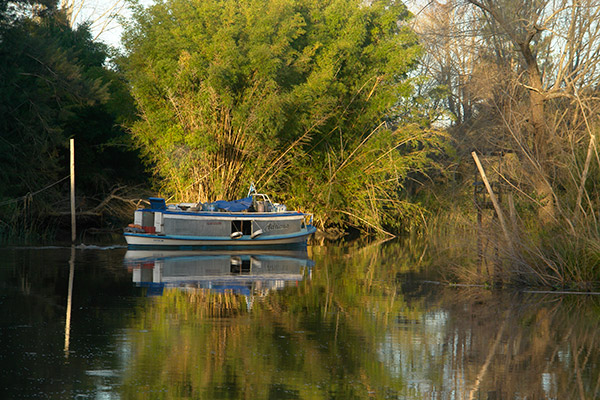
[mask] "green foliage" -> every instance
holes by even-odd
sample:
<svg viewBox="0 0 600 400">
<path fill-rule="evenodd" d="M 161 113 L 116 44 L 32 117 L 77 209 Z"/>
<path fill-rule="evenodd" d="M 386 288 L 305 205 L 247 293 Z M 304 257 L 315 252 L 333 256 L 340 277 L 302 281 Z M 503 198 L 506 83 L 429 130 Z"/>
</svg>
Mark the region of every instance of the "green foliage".
<svg viewBox="0 0 600 400">
<path fill-rule="evenodd" d="M 129 54 L 123 63 L 142 117 L 130 128 L 145 157 L 156 173 L 158 182 L 165 195 L 188 201 L 204 201 L 241 196 L 251 180 L 293 206 L 313 211 L 321 228 L 350 224 L 365 229 L 396 228 L 398 217 L 418 214 L 416 205 L 403 201 L 403 183 L 410 172 L 427 170 L 431 163 L 427 157 L 436 147 L 440 137 L 430 128 L 431 120 L 407 106 L 416 94 L 408 76 L 421 52 L 414 35 L 403 22 L 410 16 L 405 6 L 397 1 L 359 1 L 239 0 L 191 2 L 173 0 L 135 9 L 133 22 L 126 28 L 123 42 Z"/>
<path fill-rule="evenodd" d="M 121 180 L 139 181 L 141 169 L 129 137 L 119 125 L 135 116 L 134 104 L 127 87 L 118 73 L 105 67 L 108 50 L 106 46 L 93 40 L 87 25 L 81 25 L 74 29 L 69 26 L 64 14 L 52 7 L 44 7 L 42 2 L 21 1 L 0 7 L 0 93 L 0 176 L 0 218 L 3 224 L 2 232 L 22 231 L 23 235 L 32 230 L 44 231 L 44 214 L 68 204 L 68 189 L 66 185 L 51 185 L 69 174 L 68 153 L 68 139 L 74 137 L 76 141 L 77 193 L 89 197 L 106 191 Z M 26 203 L 16 199 L 26 199 Z"/>
<path fill-rule="evenodd" d="M 98 82 L 84 79 L 80 68 L 75 61 L 77 56 L 71 48 L 63 46 L 64 28 L 58 15 L 54 18 L 44 18 L 40 20 L 25 20 L 4 32 L 0 48 L 0 74 L 3 78 L 0 90 L 3 94 L 0 107 L 0 136 L 0 163 L 3 167 L 0 173 L 0 197 L 22 195 L 51 183 L 59 176 L 59 150 L 66 144 L 63 132 L 65 123 L 74 117 L 80 108 L 93 104 L 106 98 L 107 94 Z"/>
</svg>

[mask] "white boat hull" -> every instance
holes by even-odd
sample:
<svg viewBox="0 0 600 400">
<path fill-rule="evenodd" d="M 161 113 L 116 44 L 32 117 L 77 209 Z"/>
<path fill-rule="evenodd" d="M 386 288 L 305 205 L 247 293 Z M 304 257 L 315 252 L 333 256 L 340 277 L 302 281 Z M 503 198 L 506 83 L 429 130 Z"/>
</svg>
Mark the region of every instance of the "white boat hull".
<svg viewBox="0 0 600 400">
<path fill-rule="evenodd" d="M 316 231 L 316 228 L 310 226 L 297 233 L 288 235 L 251 238 L 242 236 L 241 238 L 235 239 L 228 237 L 202 237 L 170 235 L 163 235 L 139 233 L 125 233 L 124 235 L 128 245 L 132 247 L 191 247 L 214 246 L 239 247 L 254 247 L 280 245 L 291 245 L 306 244 L 308 237 Z"/>
</svg>

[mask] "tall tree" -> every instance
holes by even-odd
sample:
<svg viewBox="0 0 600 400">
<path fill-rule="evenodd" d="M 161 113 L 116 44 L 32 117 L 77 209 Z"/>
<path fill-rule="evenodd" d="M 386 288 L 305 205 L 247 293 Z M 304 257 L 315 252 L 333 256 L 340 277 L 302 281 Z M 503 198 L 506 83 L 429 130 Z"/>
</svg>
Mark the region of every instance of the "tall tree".
<svg viewBox="0 0 600 400">
<path fill-rule="evenodd" d="M 392 0 L 383 1 L 213 0 L 194 2 L 171 0 L 136 9 L 133 23 L 125 30 L 124 43 L 129 54 L 125 65 L 142 118 L 132 126 L 132 132 L 149 162 L 154 166 L 163 191 L 180 199 L 203 201 L 239 196 L 250 181 L 272 189 L 293 204 L 309 203 L 323 225 L 343 221 L 363 226 L 381 226 L 385 218 L 384 203 L 393 211 L 407 173 L 426 164 L 425 151 L 434 140 L 426 134 L 429 122 L 419 118 L 417 128 L 395 129 L 399 123 L 416 121 L 414 110 L 404 101 L 415 94 L 408 76 L 420 52 L 416 38 L 405 23 L 410 14 L 402 3 Z M 364 218 L 365 210 L 373 212 Z"/>
<path fill-rule="evenodd" d="M 479 0 L 456 0 L 441 4 L 433 1 L 431 8 L 423 13 L 429 20 L 421 28 L 426 45 L 431 54 L 428 59 L 438 83 L 449 85 L 448 105 L 455 113 L 459 112 L 452 105 L 453 99 L 462 99 L 461 89 L 467 87 L 471 120 L 458 113 L 455 127 L 460 137 L 466 135 L 476 136 L 488 143 L 487 149 L 498 151 L 511 151 L 518 154 L 521 164 L 520 176 L 512 182 L 535 200 L 540 221 L 551 223 L 570 218 L 568 214 L 569 208 L 581 208 L 581 196 L 571 205 L 568 198 L 559 198 L 568 186 L 580 194 L 588 171 L 578 159 L 580 152 L 594 148 L 587 145 L 594 130 L 593 121 L 589 117 L 598 109 L 597 94 L 600 28 L 597 22 L 600 15 L 600 3 L 596 0 L 575 1 L 567 0 L 543 0 L 530 2 Z M 460 70 L 457 53 L 472 61 L 466 70 Z M 446 27 L 438 30 L 430 28 L 436 24 Z M 449 15 L 457 16 L 452 20 L 445 17 Z M 442 43 L 451 43 L 443 48 Z"/>
<path fill-rule="evenodd" d="M 3 205 L 0 216 L 4 220 L 17 213 L 7 207 L 18 204 L 15 200 L 39 191 L 35 204 L 42 213 L 68 197 L 67 192 L 59 193 L 60 186 L 52 185 L 68 174 L 67 149 L 69 137 L 75 137 L 79 145 L 77 153 L 78 187 L 82 195 L 92 196 L 106 190 L 124 176 L 130 177 L 135 170 L 135 156 L 127 142 L 128 137 L 118 125 L 135 116 L 132 100 L 122 79 L 116 71 L 106 69 L 104 63 L 107 57 L 107 46 L 93 41 L 87 25 L 81 25 L 74 30 L 69 27 L 64 13 L 42 3 L 20 2 L 7 14 L 2 14 L 3 20 L 0 44 L 0 129 L 0 198 Z M 129 167 L 124 174 L 116 170 L 123 163 Z M 39 192 L 48 186 L 53 189 Z"/>
<path fill-rule="evenodd" d="M 522 64 L 526 77 L 525 84 L 529 101 L 531 136 L 532 140 L 530 149 L 535 160 L 537 160 L 534 181 L 535 190 L 540 198 L 540 216 L 543 221 L 549 222 L 556 219 L 555 204 L 552 187 L 549 180 L 550 174 L 548 162 L 548 128 L 546 123 L 545 106 L 545 97 L 542 76 L 535 46 L 536 42 L 540 40 L 540 33 L 546 29 L 546 17 L 552 18 L 549 0 L 535 1 L 527 3 L 513 2 L 508 2 L 501 5 L 494 1 L 488 0 L 466 0 L 470 3 L 488 15 L 491 22 L 498 27 L 497 31 L 506 36 L 521 56 Z"/>
<path fill-rule="evenodd" d="M 57 150 L 62 146 L 65 138 L 62 134 L 65 121 L 72 117 L 78 108 L 106 98 L 106 92 L 97 81 L 83 79 L 81 69 L 74 61 L 75 55 L 62 45 L 60 35 L 56 35 L 62 28 L 60 17 L 56 15 L 37 19 L 25 19 L 15 24 L 5 31 L 0 46 L 0 69 L 2 77 L 2 114 L 0 132 L 2 136 L 0 156 L 6 167 L 2 168 L 2 195 L 24 194 L 48 184 L 56 179 L 59 167 Z"/>
</svg>

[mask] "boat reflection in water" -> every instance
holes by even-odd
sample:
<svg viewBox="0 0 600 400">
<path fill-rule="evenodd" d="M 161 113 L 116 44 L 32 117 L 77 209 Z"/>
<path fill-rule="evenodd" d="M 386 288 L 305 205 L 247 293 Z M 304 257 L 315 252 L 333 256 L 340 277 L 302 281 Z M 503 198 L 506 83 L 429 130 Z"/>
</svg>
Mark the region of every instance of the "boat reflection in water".
<svg viewBox="0 0 600 400">
<path fill-rule="evenodd" d="M 201 289 L 208 289 L 215 292 L 230 292 L 245 296 L 266 295 L 269 291 L 280 289 L 288 285 L 294 285 L 305 279 L 310 279 L 313 262 L 308 256 L 306 248 L 290 250 L 233 250 L 189 251 L 127 250 L 123 263 L 132 271 L 134 281 L 138 286 L 147 287 L 149 295 L 162 295 L 164 288 Z"/>
</svg>

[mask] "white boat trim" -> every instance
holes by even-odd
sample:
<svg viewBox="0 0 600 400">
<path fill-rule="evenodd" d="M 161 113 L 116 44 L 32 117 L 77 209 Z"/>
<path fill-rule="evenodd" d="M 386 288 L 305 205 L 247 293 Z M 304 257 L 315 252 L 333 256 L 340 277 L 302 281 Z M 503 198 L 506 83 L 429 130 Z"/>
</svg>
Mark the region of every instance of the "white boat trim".
<svg viewBox="0 0 600 400">
<path fill-rule="evenodd" d="M 156 213 L 161 213 L 163 218 L 167 217 L 171 219 L 194 220 L 204 220 L 227 221 L 238 220 L 245 221 L 266 219 L 279 221 L 282 220 L 295 220 L 302 216 L 309 215 L 301 213 L 287 214 L 283 214 L 239 213 L 238 214 L 224 213 L 187 213 L 164 211 L 156 211 Z"/>
<path fill-rule="evenodd" d="M 243 236 L 237 239 L 233 239 L 229 237 L 195 236 L 165 235 L 161 235 L 141 233 L 123 233 L 129 246 L 135 246 L 231 246 L 265 246 L 272 245 L 305 243 L 307 237 L 316 231 L 315 227 L 309 226 L 296 233 L 283 235 L 276 235 L 264 237 L 257 237 L 253 239 L 248 236 Z"/>
</svg>

